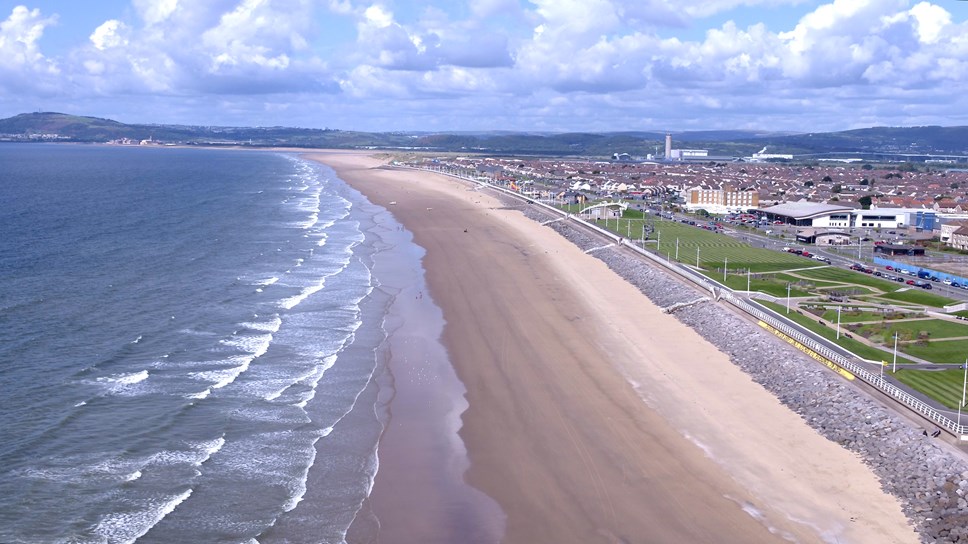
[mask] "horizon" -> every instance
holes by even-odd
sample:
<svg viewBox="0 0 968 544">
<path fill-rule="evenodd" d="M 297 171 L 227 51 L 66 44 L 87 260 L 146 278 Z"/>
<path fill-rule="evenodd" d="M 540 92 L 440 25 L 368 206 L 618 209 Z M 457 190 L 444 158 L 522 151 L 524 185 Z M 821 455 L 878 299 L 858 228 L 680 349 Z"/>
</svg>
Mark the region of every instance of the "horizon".
<svg viewBox="0 0 968 544">
<path fill-rule="evenodd" d="M 968 125 L 968 98 L 958 91 L 968 79 L 968 2 L 956 0 L 724 0 L 719 2 L 652 0 L 644 4 L 631 0 L 469 0 L 457 3 L 398 0 L 314 2 L 310 0 L 227 0 L 216 5 L 154 0 L 112 0 L 85 6 L 63 0 L 37 0 L 0 9 L 0 118 L 27 112 L 56 112 L 109 119 L 124 123 L 240 127 L 282 127 L 372 132 L 522 132 L 539 133 L 680 132 L 730 130 L 808 133 L 866 128 Z"/>
</svg>

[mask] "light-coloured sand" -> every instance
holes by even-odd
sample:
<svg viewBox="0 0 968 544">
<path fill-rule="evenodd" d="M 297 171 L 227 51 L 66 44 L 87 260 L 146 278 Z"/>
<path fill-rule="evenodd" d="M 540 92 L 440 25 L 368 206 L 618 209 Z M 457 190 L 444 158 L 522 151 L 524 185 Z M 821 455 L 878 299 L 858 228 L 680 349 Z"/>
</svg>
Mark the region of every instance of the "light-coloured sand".
<svg viewBox="0 0 968 544">
<path fill-rule="evenodd" d="M 425 263 L 431 294 L 445 314 L 444 344 L 467 392 L 468 406 L 460 433 L 472 462 L 465 479 L 498 501 L 507 516 L 506 543 L 560 542 L 918 542 L 895 500 L 882 492 L 873 474 L 853 455 L 818 435 L 693 331 L 663 313 L 633 287 L 561 237 L 466 184 L 437 174 L 377 168 L 383 161 L 354 152 L 311 155 L 335 168 L 342 178 L 393 213 L 427 251 Z M 421 495 L 418 489 L 385 489 L 379 492 L 400 495 L 399 500 Z"/>
</svg>

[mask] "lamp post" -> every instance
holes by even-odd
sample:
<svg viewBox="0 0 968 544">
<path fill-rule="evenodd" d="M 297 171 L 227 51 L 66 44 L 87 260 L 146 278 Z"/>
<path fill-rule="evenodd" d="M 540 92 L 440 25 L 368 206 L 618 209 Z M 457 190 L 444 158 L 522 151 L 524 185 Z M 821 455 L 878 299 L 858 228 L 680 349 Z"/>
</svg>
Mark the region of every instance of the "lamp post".
<svg viewBox="0 0 968 544">
<path fill-rule="evenodd" d="M 836 339 L 838 339 L 839 341 L 841 326 L 841 314 L 842 306 L 838 306 L 837 313 L 838 320 L 837 323 L 837 330 Z"/>
<path fill-rule="evenodd" d="M 697 246 L 696 265 L 697 269 L 700 268 L 700 248 L 701 247 Z"/>
<path fill-rule="evenodd" d="M 675 253 L 675 258 L 678 262 L 679 258 L 679 239 L 677 236 L 676 240 Z"/>
<path fill-rule="evenodd" d="M 748 296 L 749 296 L 751 289 L 751 268 L 747 268 L 747 292 Z"/>
<path fill-rule="evenodd" d="M 724 270 L 723 283 L 725 284 L 727 279 L 727 275 L 728 257 L 724 257 Z"/>
<path fill-rule="evenodd" d="M 892 367 L 892 373 L 896 373 L 897 351 L 898 333 L 899 332 L 895 331 L 894 338 L 893 360 Z"/>
<path fill-rule="evenodd" d="M 961 417 L 962 409 L 966 403 L 966 389 L 968 389 L 968 359 L 966 359 L 965 367 L 965 373 L 963 383 L 963 393 L 961 402 L 959 406 L 957 423 L 959 428 L 959 432 L 961 432 Z"/>
<path fill-rule="evenodd" d="M 787 293 L 786 312 L 788 315 L 790 311 L 790 302 L 791 288 L 792 284 L 788 283 Z"/>
</svg>

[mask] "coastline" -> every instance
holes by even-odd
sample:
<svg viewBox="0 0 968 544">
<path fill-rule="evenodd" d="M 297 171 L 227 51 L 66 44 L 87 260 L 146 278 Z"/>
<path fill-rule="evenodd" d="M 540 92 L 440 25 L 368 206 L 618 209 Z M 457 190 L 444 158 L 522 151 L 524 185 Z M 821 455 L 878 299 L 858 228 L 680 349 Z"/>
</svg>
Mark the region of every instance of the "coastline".
<svg viewBox="0 0 968 544">
<path fill-rule="evenodd" d="M 466 480 L 496 500 L 508 516 L 505 542 L 571 541 L 616 542 L 650 536 L 650 540 L 771 542 L 794 537 L 798 542 L 842 541 L 917 542 L 896 501 L 883 493 L 872 474 L 854 456 L 818 435 L 731 364 L 727 357 L 672 317 L 663 314 L 628 283 L 557 235 L 472 188 L 436 174 L 375 169 L 381 161 L 360 153 L 337 152 L 306 155 L 333 167 L 341 178 L 399 219 L 427 251 L 425 265 L 430 292 L 442 307 L 447 324 L 443 339 L 470 403 L 460 433 L 471 461 Z M 382 466 L 372 493 L 378 518 L 380 498 L 408 494 L 408 489 L 382 488 L 379 482 L 391 479 L 391 468 Z M 700 446 L 713 443 L 716 459 Z M 704 372 L 689 371 L 689 366 L 702 364 Z M 380 541 L 394 541 L 388 529 Z"/>
</svg>

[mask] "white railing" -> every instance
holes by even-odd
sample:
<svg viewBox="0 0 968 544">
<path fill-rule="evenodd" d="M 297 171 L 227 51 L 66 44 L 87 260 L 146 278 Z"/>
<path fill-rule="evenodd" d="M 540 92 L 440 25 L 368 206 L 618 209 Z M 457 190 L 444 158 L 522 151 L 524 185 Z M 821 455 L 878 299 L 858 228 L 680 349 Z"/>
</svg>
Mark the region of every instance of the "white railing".
<svg viewBox="0 0 968 544">
<path fill-rule="evenodd" d="M 744 312 L 763 322 L 879 390 L 962 440 L 968 440 L 968 425 L 960 425 L 928 404 L 886 380 L 883 376 L 871 372 L 852 359 L 844 356 L 827 345 L 825 339 L 804 334 L 799 327 L 774 313 L 757 307 L 737 296 L 728 287 L 708 278 L 681 264 L 664 259 L 658 254 L 644 249 L 632 243 L 623 243 L 624 238 L 572 214 L 516 192 L 458 172 L 408 166 L 417 169 L 428 170 L 460 178 L 526 201 L 545 210 L 581 225 L 638 253 L 653 262 L 709 291 Z M 854 356 L 858 361 L 862 358 Z"/>
</svg>

